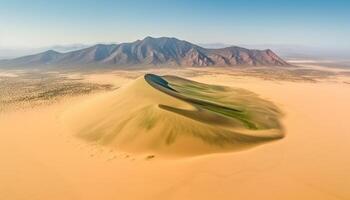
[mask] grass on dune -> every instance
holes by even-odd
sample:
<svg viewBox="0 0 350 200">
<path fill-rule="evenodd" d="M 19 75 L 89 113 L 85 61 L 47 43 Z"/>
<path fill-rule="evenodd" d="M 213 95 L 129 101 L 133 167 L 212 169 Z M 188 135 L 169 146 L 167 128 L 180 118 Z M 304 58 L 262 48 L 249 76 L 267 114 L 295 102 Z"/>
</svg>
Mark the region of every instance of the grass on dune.
<svg viewBox="0 0 350 200">
<path fill-rule="evenodd" d="M 209 85 L 188 80 L 173 76 L 168 76 L 160 77 L 153 75 L 146 75 L 146 81 L 148 78 L 150 84 L 164 92 L 170 95 L 185 101 L 191 104 L 201 110 L 212 112 L 214 114 L 221 115 L 228 118 L 232 118 L 238 120 L 243 124 L 245 128 L 252 130 L 259 130 L 275 128 L 281 128 L 278 119 L 281 115 L 277 108 L 271 103 L 260 98 L 255 94 L 248 91 L 221 86 Z"/>
</svg>

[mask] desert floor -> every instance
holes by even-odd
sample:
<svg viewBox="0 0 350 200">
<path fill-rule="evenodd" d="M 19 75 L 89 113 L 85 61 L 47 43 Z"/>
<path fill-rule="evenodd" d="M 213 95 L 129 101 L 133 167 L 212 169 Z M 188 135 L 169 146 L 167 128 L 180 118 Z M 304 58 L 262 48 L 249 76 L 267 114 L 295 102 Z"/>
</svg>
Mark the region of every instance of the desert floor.
<svg viewBox="0 0 350 200">
<path fill-rule="evenodd" d="M 156 69 L 127 71 L 119 70 L 112 72 L 69 73 L 49 72 L 55 81 L 53 86 L 46 85 L 46 93 L 37 92 L 34 84 L 28 90 L 18 89 L 27 84 L 14 81 L 23 76 L 23 71 L 7 72 L 0 72 L 0 81 L 5 81 L 12 86 L 1 85 L 0 134 L 0 199 L 12 200 L 17 199 L 45 200 L 62 199 L 86 200 L 107 199 L 258 199 L 350 199 L 350 129 L 349 125 L 350 113 L 350 70 L 330 68 L 306 64 L 303 68 L 290 71 L 265 69 L 259 70 L 248 69 L 242 70 L 200 68 L 178 69 Z M 286 132 L 285 138 L 271 142 L 243 151 L 173 159 L 155 157 L 149 160 L 143 155 L 134 155 L 106 147 L 87 143 L 75 137 L 59 120 L 60 114 L 70 106 L 107 91 L 114 90 L 141 75 L 148 72 L 177 75 L 204 83 L 230 86 L 248 89 L 273 102 L 284 112 L 282 122 Z M 69 85 L 69 90 L 62 89 L 56 77 L 64 77 L 65 86 Z M 43 94 L 50 95 L 50 98 L 43 98 Z"/>
</svg>

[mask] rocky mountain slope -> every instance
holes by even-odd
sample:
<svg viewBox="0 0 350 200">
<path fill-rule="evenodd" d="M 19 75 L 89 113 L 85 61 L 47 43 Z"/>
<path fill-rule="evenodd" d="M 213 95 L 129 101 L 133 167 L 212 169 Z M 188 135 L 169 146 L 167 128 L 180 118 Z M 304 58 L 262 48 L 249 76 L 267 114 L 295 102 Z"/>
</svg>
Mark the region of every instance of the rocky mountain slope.
<svg viewBox="0 0 350 200">
<path fill-rule="evenodd" d="M 142 40 L 138 40 L 130 43 L 112 44 L 98 44 L 91 47 L 75 51 L 63 53 L 51 50 L 41 53 L 8 60 L 4 60 L 0 61 L 0 66 L 26 67 L 33 66 L 50 66 L 54 67 L 83 66 L 113 66 L 156 65 L 160 66 L 164 65 L 189 66 L 285 66 L 290 65 L 269 49 L 265 50 L 253 50 L 235 46 L 217 49 L 207 49 L 183 40 L 179 40 L 175 38 L 162 37 L 158 38 L 147 37 Z"/>
</svg>

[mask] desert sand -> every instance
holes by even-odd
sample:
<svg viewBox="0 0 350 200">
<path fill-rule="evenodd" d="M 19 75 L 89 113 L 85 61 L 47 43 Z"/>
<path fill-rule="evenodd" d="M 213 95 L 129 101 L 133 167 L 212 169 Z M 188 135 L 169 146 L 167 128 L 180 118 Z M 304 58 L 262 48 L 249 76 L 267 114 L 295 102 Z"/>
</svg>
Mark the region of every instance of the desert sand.
<svg viewBox="0 0 350 200">
<path fill-rule="evenodd" d="M 258 94 L 260 98 L 273 102 L 283 113 L 281 120 L 285 133 L 284 138 L 237 151 L 181 157 L 164 157 L 153 154 L 135 154 L 91 142 L 87 142 L 75 136 L 75 130 L 66 124 L 66 116 L 74 116 L 66 113 L 72 112 L 85 102 L 107 95 L 103 92 L 65 98 L 56 103 L 0 113 L 0 199 L 158 199 L 350 199 L 350 160 L 347 155 L 350 150 L 350 130 L 348 123 L 350 116 L 350 87 L 348 76 L 335 76 L 313 81 L 288 79 L 284 80 L 239 75 L 233 75 L 225 69 L 204 69 L 194 77 L 192 71 L 182 71 L 181 76 L 199 82 L 245 89 Z M 84 75 L 84 81 L 99 82 L 109 84 L 115 83 L 115 88 L 124 87 L 146 72 L 140 71 L 126 76 L 116 73 L 98 75 L 94 74 Z M 179 75 L 180 71 L 160 70 L 146 71 L 159 74 Z"/>
<path fill-rule="evenodd" d="M 279 121 L 281 115 L 279 109 L 270 102 L 260 98 L 255 94 L 246 90 L 205 84 L 192 81 L 175 76 L 159 76 L 152 74 L 147 74 L 139 77 L 117 90 L 106 93 L 82 102 L 67 109 L 61 116 L 61 120 L 70 127 L 76 135 L 85 140 L 103 145 L 109 145 L 128 152 L 156 154 L 165 154 L 174 156 L 195 155 L 234 150 L 245 148 L 283 137 L 283 129 Z"/>
</svg>

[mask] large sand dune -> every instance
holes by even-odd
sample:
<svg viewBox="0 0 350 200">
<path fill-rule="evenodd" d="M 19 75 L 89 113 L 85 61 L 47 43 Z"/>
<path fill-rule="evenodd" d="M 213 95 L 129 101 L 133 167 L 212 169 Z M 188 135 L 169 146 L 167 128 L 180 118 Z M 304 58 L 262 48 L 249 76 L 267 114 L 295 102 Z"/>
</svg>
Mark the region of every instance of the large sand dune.
<svg viewBox="0 0 350 200">
<path fill-rule="evenodd" d="M 135 77 L 140 75 L 146 71 L 134 71 L 98 74 L 89 74 L 86 80 L 96 83 L 113 83 L 117 90 L 83 96 L 65 98 L 55 103 L 22 110 L 13 110 L 0 113 L 0 200 L 60 200 L 64 199 L 81 200 L 111 199 L 132 200 L 166 200 L 170 199 L 193 200 L 231 199 L 246 200 L 269 200 L 273 199 L 296 200 L 345 200 L 350 199 L 350 160 L 348 155 L 350 151 L 349 119 L 350 115 L 350 77 L 344 75 L 324 78 L 313 81 L 295 76 L 289 79 L 279 74 L 265 73 L 257 78 L 245 75 L 232 75 L 232 69 L 212 69 L 196 68 L 195 74 L 189 69 L 183 71 L 166 69 L 152 69 L 146 72 L 150 73 L 179 75 L 198 82 L 246 89 L 254 92 L 262 98 L 274 102 L 283 112 L 284 116 L 281 120 L 286 133 L 283 139 L 239 151 L 164 159 L 157 155 L 150 160 L 149 154 L 132 154 L 117 150 L 119 146 L 114 146 L 114 141 L 107 146 L 87 142 L 76 136 L 77 131 L 94 120 L 98 120 L 101 113 L 117 115 L 117 105 L 110 107 L 124 93 L 134 91 L 133 98 L 126 100 L 123 105 L 132 112 L 140 103 L 137 98 L 147 101 L 145 87 L 156 94 L 156 99 L 148 98 L 149 104 L 160 103 L 185 110 L 197 111 L 194 104 L 154 88 L 142 77 L 135 81 Z M 194 119 L 157 107 L 158 111 L 195 121 Z M 183 94 L 169 77 L 160 77 L 167 81 L 171 87 Z M 206 144 L 199 138 L 191 136 L 192 140 L 186 144 L 193 144 L 193 140 Z M 129 89 L 140 85 L 143 91 Z M 181 155 L 194 155 L 193 146 L 190 154 L 186 153 Z M 86 112 L 74 116 L 75 111 Z M 77 124 L 69 124 L 70 119 Z M 220 101 L 216 97 L 215 104 Z"/>
<path fill-rule="evenodd" d="M 271 140 L 283 137 L 283 131 L 279 122 L 280 112 L 272 103 L 259 98 L 256 94 L 245 90 L 199 83 L 174 76 L 159 76 L 147 73 L 121 89 L 88 101 L 79 103 L 63 115 L 64 122 L 74 130 L 78 136 L 90 141 L 112 146 L 120 150 L 139 153 L 145 153 L 166 154 L 175 156 L 200 154 L 216 152 L 237 150 L 249 147 Z"/>
</svg>

